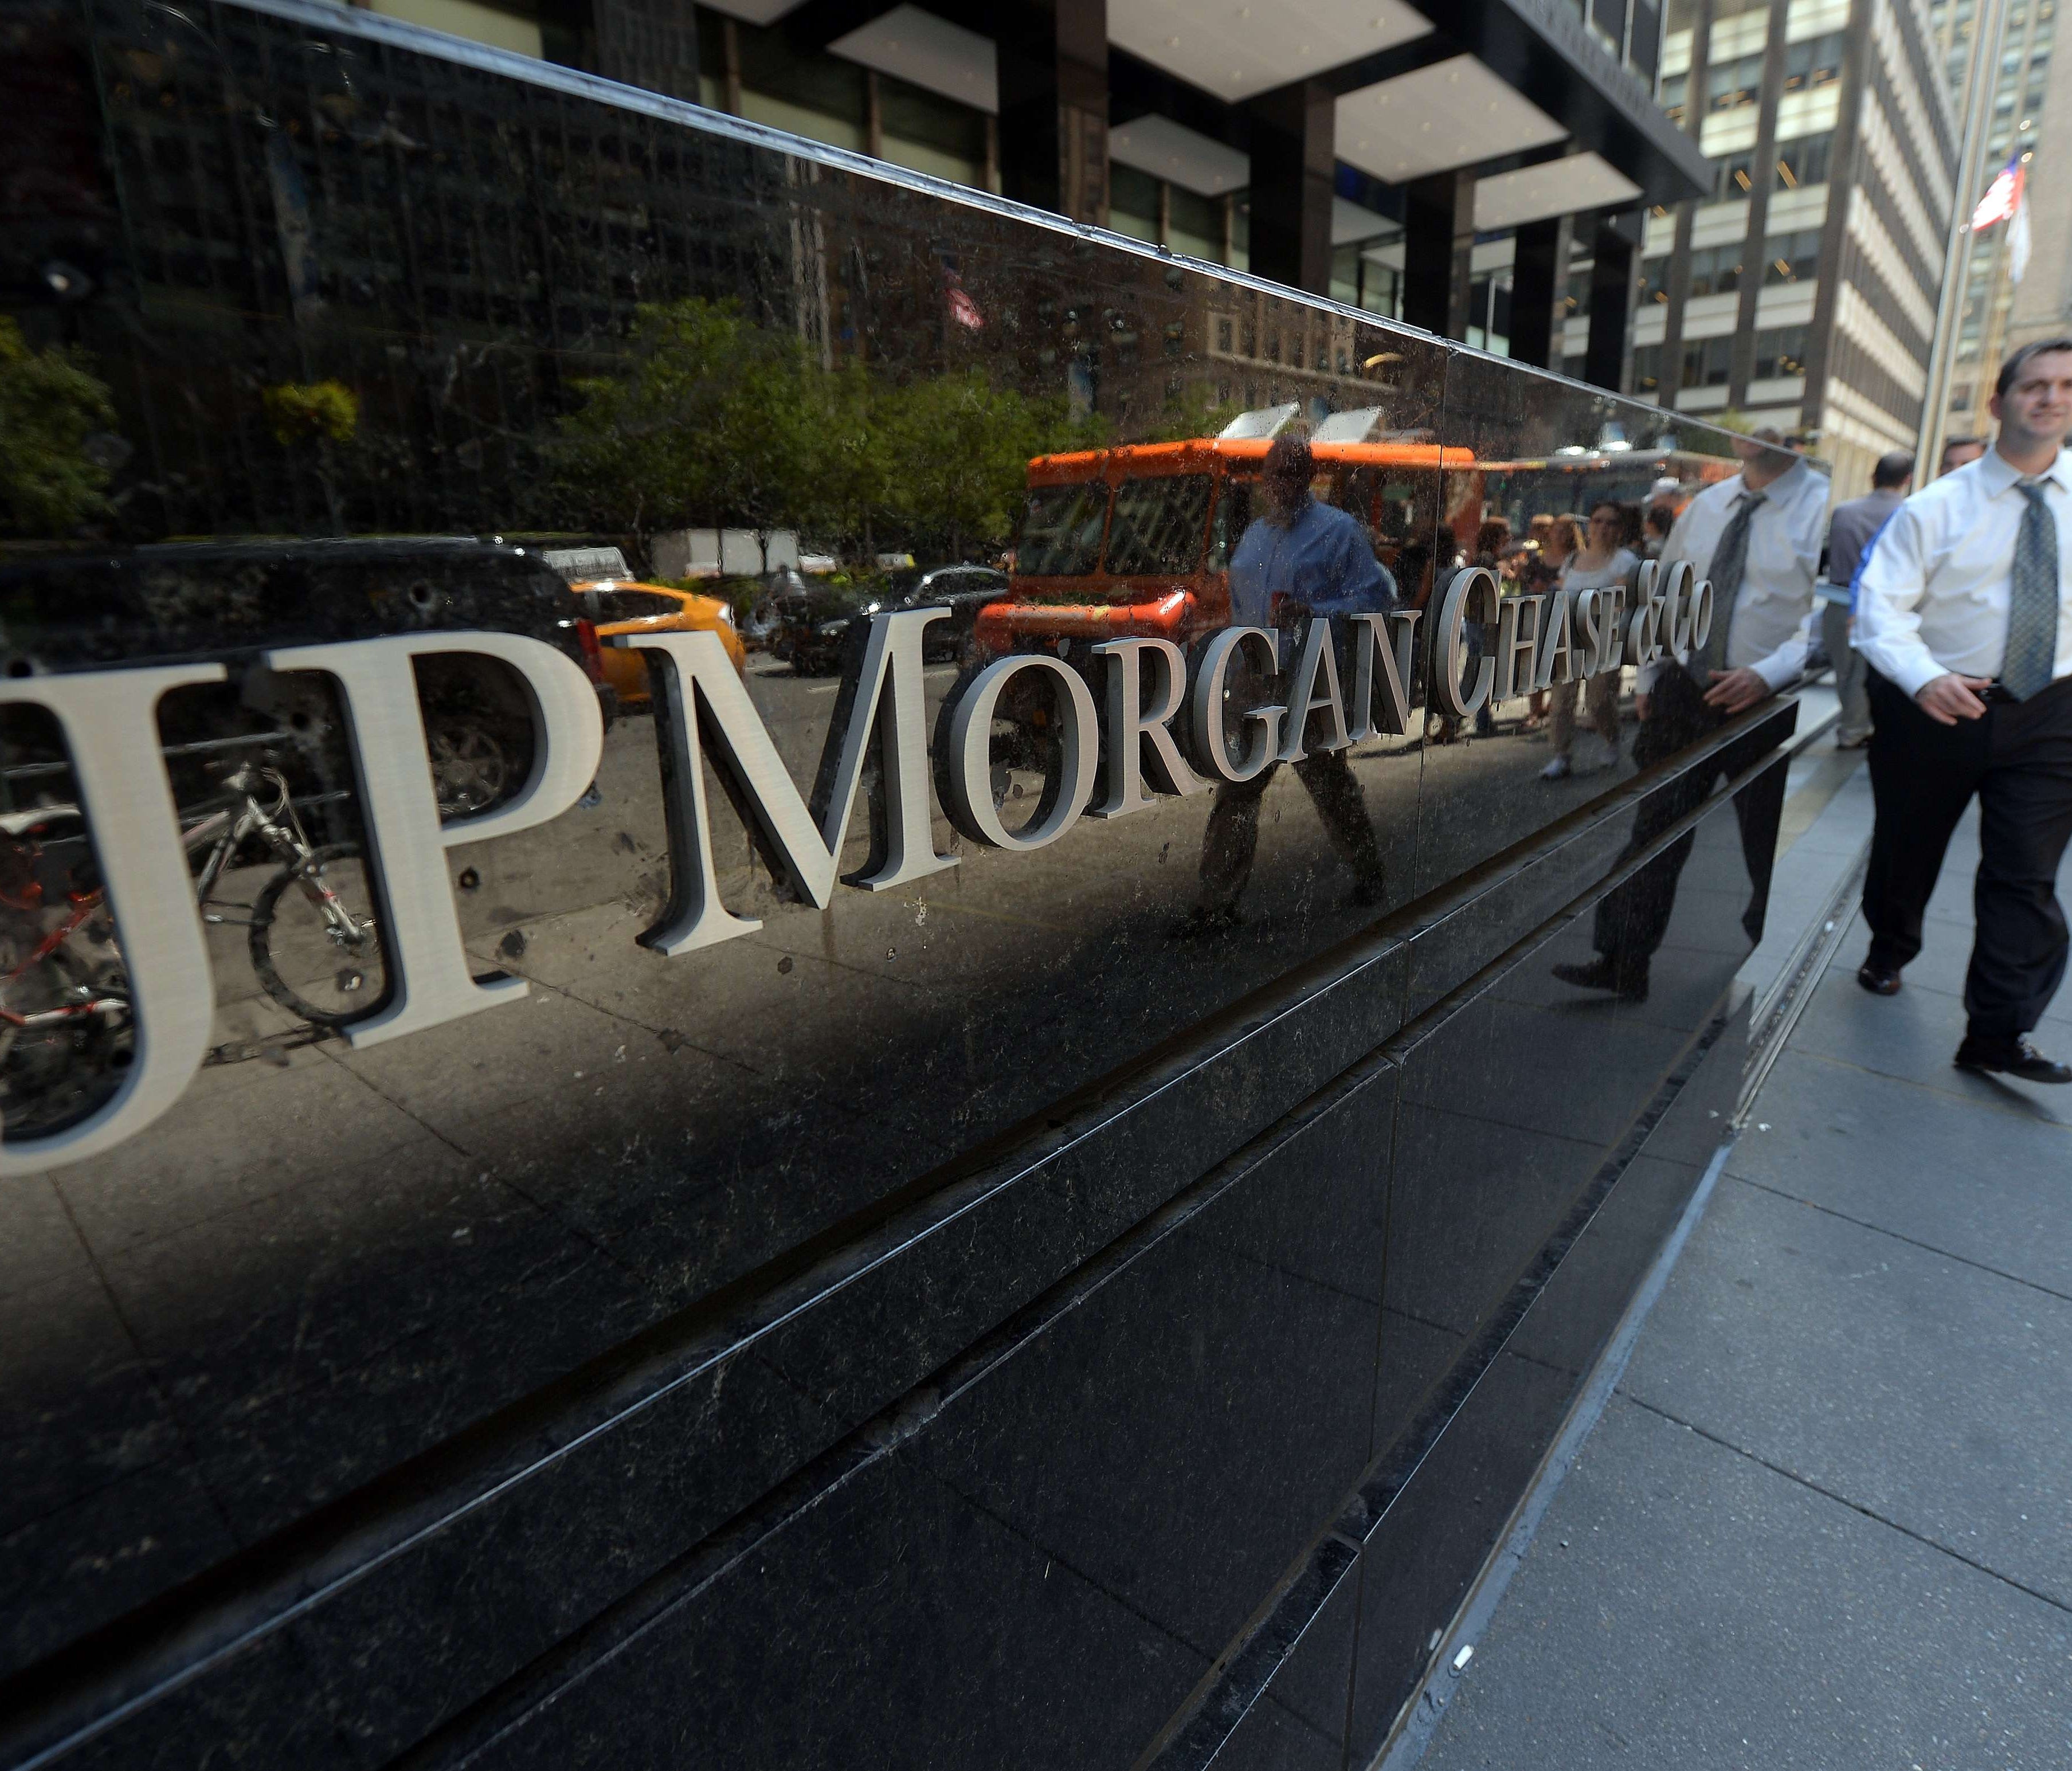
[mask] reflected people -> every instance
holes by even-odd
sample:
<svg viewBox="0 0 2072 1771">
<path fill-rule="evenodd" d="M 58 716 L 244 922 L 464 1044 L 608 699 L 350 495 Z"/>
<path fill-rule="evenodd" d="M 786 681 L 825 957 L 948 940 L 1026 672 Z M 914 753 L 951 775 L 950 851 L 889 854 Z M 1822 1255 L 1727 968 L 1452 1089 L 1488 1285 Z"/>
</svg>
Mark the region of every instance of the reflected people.
<svg viewBox="0 0 2072 1771">
<path fill-rule="evenodd" d="M 1664 550 L 1664 564 L 1689 561 L 1695 583 L 1710 578 L 1714 610 L 1706 640 L 1685 664 L 1667 653 L 1638 675 L 1641 726 L 1633 756 L 1642 770 L 1669 758 L 1799 679 L 1805 662 L 1829 482 L 1782 445 L 1778 432 L 1766 427 L 1733 443 L 1742 470 L 1697 493 L 1677 520 Z M 1665 935 L 1696 832 L 1688 832 L 1602 899 L 1595 914 L 1594 961 L 1555 966 L 1555 976 L 1580 988 L 1610 992 L 1630 1002 L 1646 1000 L 1651 964 Z M 1751 733 L 1651 793 L 1638 808 L 1628 854 L 1641 853 L 1703 802 L 1720 778 L 1735 778 L 1770 750 L 1774 740 Z M 1744 791 L 1735 798 L 1753 894 L 1742 924 L 1751 943 L 1760 941 L 1775 844 L 1761 796 Z"/>
<path fill-rule="evenodd" d="M 1232 624 L 1282 630 L 1282 656 L 1299 656 L 1302 627 L 1310 618 L 1388 611 L 1396 602 L 1396 586 L 1356 517 L 1314 496 L 1316 464 L 1306 438 L 1284 435 L 1276 440 L 1265 457 L 1260 484 L 1268 509 L 1248 526 L 1231 558 L 1229 573 Z M 1173 932 L 1186 939 L 1233 927 L 1241 920 L 1238 906 L 1256 853 L 1260 799 L 1281 766 L 1276 761 L 1247 781 L 1219 783 L 1204 834 L 1198 902 Z M 1376 834 L 1342 749 L 1305 754 L 1292 766 L 1315 804 L 1334 850 L 1355 875 L 1349 903 L 1371 907 L 1383 898 L 1382 860 Z M 1268 704 L 1274 693 L 1273 682 L 1257 672 L 1233 669 L 1229 680 L 1233 713 Z"/>
<path fill-rule="evenodd" d="M 1601 746 L 1601 753 L 1585 758 L 1583 772 L 1617 766 L 1622 752 L 1618 704 L 1619 675 L 1607 671 L 1591 675 L 1581 683 L 1572 678 L 1553 684 L 1548 692 L 1552 758 L 1541 772 L 1543 779 L 1556 782 L 1577 771 L 1573 758 L 1579 693 L 1584 703 L 1584 717 Z M 1604 499 L 1591 510 L 1585 543 L 1561 565 L 1558 587 L 1572 594 L 1623 586 L 1630 607 L 1641 562 L 1625 539 L 1638 521 L 1638 512 L 1629 505 Z"/>
</svg>

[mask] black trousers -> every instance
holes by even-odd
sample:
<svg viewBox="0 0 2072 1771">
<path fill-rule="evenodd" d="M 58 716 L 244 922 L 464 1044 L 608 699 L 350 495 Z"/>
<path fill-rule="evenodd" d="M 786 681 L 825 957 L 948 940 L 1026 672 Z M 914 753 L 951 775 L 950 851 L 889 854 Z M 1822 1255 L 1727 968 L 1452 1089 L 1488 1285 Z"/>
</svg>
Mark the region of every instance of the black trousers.
<svg viewBox="0 0 2072 1771">
<path fill-rule="evenodd" d="M 1199 873 L 1202 886 L 1200 902 L 1206 909 L 1233 907 L 1248 881 L 1256 853 L 1260 800 L 1281 765 L 1276 762 L 1248 782 L 1218 783 L 1207 827 Z M 1345 751 L 1331 751 L 1304 757 L 1292 766 L 1314 801 L 1334 849 L 1361 882 L 1379 891 L 1383 880 L 1383 864 L 1376 835 L 1357 783 L 1351 775 Z"/>
<path fill-rule="evenodd" d="M 1695 847 L 1696 829 L 1685 833 L 1601 900 L 1594 916 L 1593 945 L 1626 972 L 1644 969 L 1665 938 L 1682 873 Z M 1651 791 L 1638 807 L 1626 855 L 1635 854 L 1655 843 L 1667 828 L 1703 804 L 1720 778 L 1733 779 L 1774 748 L 1769 738 L 1752 733 Z M 1725 717 L 1704 704 L 1701 692 L 1687 670 L 1673 665 L 1662 672 L 1650 694 L 1650 713 L 1634 745 L 1634 761 L 1643 769 L 1668 759 L 1715 730 Z M 1762 779 L 1736 794 L 1734 804 L 1753 892 L 1742 923 L 1752 943 L 1761 940 L 1774 857 L 1782 771 L 1775 781 Z"/>
<path fill-rule="evenodd" d="M 1868 754 L 1877 818 L 1862 905 L 1871 933 L 1870 963 L 1898 968 L 1921 951 L 1922 918 L 1955 827 L 1975 793 L 1980 801 L 1982 856 L 1975 884 L 1975 935 L 1964 997 L 1971 1033 L 1985 1038 L 2012 1038 L 2035 1028 L 2062 981 L 2068 958 L 2067 919 L 2056 895 L 2056 877 L 2072 831 L 2072 679 L 2062 680 L 2024 704 L 1990 703 L 1984 717 L 1947 728 L 1930 719 L 1900 688 L 1873 672 L 1868 683 L 1875 725 Z"/>
</svg>

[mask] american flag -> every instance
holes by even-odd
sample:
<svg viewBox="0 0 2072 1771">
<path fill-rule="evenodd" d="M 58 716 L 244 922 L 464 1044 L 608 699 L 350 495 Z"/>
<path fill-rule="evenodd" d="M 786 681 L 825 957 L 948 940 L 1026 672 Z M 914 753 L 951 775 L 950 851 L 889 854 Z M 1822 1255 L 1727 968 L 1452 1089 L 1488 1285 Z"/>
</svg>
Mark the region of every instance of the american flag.
<svg viewBox="0 0 2072 1771">
<path fill-rule="evenodd" d="M 2026 171 L 2020 155 L 2017 152 L 2001 169 L 1973 212 L 1969 225 L 1975 232 L 2013 217 L 2021 203 Z"/>
</svg>

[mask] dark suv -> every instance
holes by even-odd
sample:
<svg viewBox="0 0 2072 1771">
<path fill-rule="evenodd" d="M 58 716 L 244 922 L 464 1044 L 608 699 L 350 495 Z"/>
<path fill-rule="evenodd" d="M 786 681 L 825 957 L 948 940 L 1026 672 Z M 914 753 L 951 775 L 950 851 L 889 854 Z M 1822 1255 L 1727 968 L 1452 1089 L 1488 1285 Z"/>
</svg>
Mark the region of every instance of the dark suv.
<svg viewBox="0 0 2072 1771">
<path fill-rule="evenodd" d="M 310 753 L 336 751 L 338 715 L 330 684 L 302 673 L 275 676 L 258 664 L 269 648 L 426 631 L 484 629 L 529 635 L 553 645 L 580 665 L 597 690 L 607 725 L 616 713 L 616 695 L 604 684 L 596 635 L 558 576 L 534 552 L 467 538 L 173 544 L 97 553 L 32 557 L 0 565 L 0 668 L 15 676 L 207 657 L 229 667 L 224 689 L 168 696 L 162 716 L 177 789 L 185 785 L 179 759 L 219 749 L 241 732 L 285 731 Z M 508 668 L 487 658 L 456 653 L 417 661 L 417 687 L 442 810 L 451 816 L 477 812 L 512 798 L 529 778 L 535 739 L 529 692 Z"/>
</svg>

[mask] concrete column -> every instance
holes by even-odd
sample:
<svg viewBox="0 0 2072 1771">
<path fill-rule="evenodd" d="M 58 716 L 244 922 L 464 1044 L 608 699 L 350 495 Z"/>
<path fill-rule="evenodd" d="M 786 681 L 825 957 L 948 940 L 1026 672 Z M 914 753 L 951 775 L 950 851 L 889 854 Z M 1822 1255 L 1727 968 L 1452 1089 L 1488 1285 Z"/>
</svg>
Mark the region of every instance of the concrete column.
<svg viewBox="0 0 2072 1771">
<path fill-rule="evenodd" d="M 1249 268 L 1253 273 L 1312 293 L 1329 294 L 1332 253 L 1331 218 L 1334 165 L 1335 97 L 1317 82 L 1300 82 L 1263 95 L 1248 104 L 1251 140 Z"/>
<path fill-rule="evenodd" d="M 1562 310 L 1572 232 L 1571 219 L 1564 215 L 1525 224 L 1516 228 L 1511 314 L 1511 355 L 1515 360 L 1544 368 L 1560 368 Z"/>
<path fill-rule="evenodd" d="M 1475 176 L 1463 171 L 1433 175 L 1405 185 L 1405 261 L 1403 317 L 1405 322 L 1450 339 L 1464 339 L 1468 321 L 1471 281 Z"/>
<path fill-rule="evenodd" d="M 1633 211 L 1599 220 L 1594 229 L 1588 339 L 1583 379 L 1614 392 L 1623 391 L 1642 226 L 1642 212 Z"/>
<path fill-rule="evenodd" d="M 1005 196 L 1083 221 L 1105 225 L 1108 216 L 1107 0 L 1007 0 L 1000 10 L 996 41 L 1000 99 L 999 130 L 1001 190 Z"/>
</svg>

